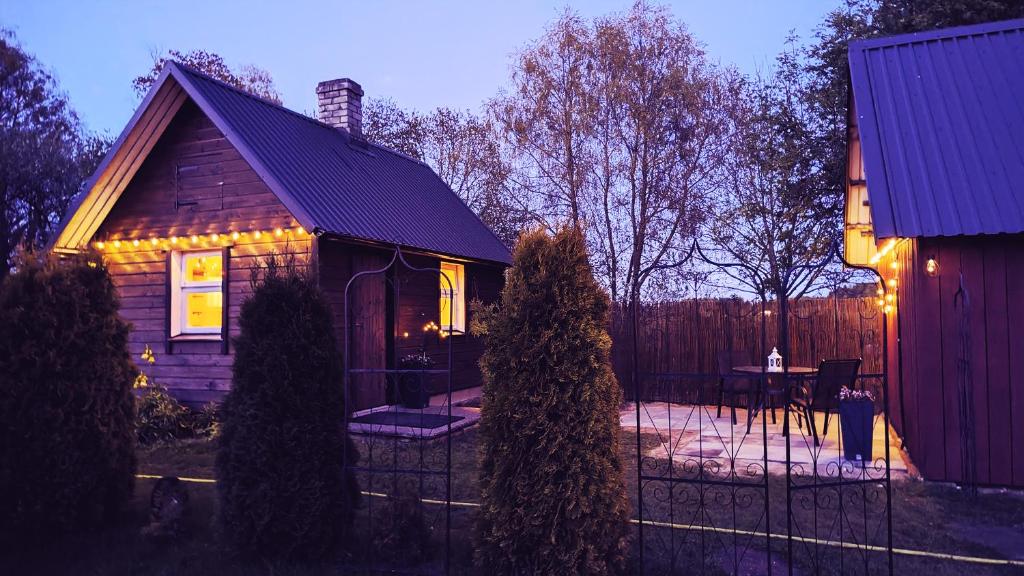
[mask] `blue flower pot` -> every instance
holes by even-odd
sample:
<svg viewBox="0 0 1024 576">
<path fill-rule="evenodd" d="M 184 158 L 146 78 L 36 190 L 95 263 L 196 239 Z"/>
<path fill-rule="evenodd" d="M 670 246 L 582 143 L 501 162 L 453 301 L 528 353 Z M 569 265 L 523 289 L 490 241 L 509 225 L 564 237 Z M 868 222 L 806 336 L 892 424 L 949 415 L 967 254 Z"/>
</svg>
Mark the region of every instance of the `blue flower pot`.
<svg viewBox="0 0 1024 576">
<path fill-rule="evenodd" d="M 839 410 L 842 440 L 844 458 L 849 461 L 859 461 L 866 463 L 872 461 L 872 450 L 874 409 L 873 402 L 869 400 L 848 400 L 839 402 Z"/>
</svg>

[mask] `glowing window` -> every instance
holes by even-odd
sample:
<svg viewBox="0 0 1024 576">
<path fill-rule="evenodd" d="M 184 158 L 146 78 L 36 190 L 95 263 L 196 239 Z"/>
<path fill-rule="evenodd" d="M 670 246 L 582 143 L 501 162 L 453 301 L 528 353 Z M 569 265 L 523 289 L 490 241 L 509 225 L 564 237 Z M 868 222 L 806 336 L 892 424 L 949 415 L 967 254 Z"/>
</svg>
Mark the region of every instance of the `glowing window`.
<svg viewBox="0 0 1024 576">
<path fill-rule="evenodd" d="M 459 333 L 465 333 L 465 322 L 464 265 L 442 261 L 440 269 L 441 271 L 440 282 L 440 322 L 441 330 L 447 332 L 450 326 L 452 332 Z"/>
<path fill-rule="evenodd" d="M 222 289 L 223 283 L 223 257 L 221 251 L 208 251 L 204 252 L 172 252 L 172 270 L 171 335 L 192 334 L 220 334 L 222 325 L 223 299 Z"/>
</svg>

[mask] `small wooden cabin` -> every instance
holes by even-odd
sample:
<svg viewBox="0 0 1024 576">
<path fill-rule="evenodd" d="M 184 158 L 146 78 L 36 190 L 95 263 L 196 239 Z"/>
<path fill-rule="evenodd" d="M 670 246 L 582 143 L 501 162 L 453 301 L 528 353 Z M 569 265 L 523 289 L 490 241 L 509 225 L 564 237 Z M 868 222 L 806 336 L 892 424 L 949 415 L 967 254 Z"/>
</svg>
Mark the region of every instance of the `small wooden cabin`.
<svg viewBox="0 0 1024 576">
<path fill-rule="evenodd" d="M 312 270 L 332 305 L 339 346 L 344 346 L 345 286 L 356 272 L 384 268 L 398 248 L 414 266 L 441 270 L 454 288 L 449 291 L 438 273 L 392 272 L 364 277 L 353 286 L 348 306 L 352 331 L 350 352 L 353 368 L 387 368 L 422 346 L 445 365 L 440 332 L 447 331 L 447 307 L 451 306 L 454 388 L 468 388 L 481 383 L 477 364 L 482 342 L 467 333 L 470 298 L 492 301 L 498 297 L 510 256 L 508 249 L 425 163 L 368 142 L 361 136 L 361 86 L 347 79 L 324 82 L 317 87 L 320 121 L 280 107 L 177 64 L 169 63 L 66 217 L 52 246 L 56 252 L 74 252 L 91 245 L 103 252 L 120 293 L 123 317 L 132 324 L 131 349 L 136 356 L 149 344 L 157 353 L 157 362 L 146 371 L 185 403 L 218 401 L 231 386 L 232 338 L 237 335 L 239 307 L 250 290 L 251 268 L 270 253 L 290 255 Z M 384 403 L 383 382 L 365 378 L 354 394 L 354 410 Z"/>
<path fill-rule="evenodd" d="M 854 42 L 849 48 L 850 98 L 845 246 L 847 260 L 880 269 L 895 296 L 882 304 L 888 309 L 890 414 L 915 464 L 926 479 L 1024 487 L 1024 19 Z"/>
</svg>

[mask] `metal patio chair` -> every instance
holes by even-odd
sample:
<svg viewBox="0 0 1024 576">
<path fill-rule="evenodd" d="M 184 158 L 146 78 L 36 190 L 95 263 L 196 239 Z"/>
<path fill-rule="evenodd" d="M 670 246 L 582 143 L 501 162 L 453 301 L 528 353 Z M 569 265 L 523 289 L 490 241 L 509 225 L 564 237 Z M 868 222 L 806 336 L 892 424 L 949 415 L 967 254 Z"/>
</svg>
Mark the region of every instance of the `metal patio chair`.
<svg viewBox="0 0 1024 576">
<path fill-rule="evenodd" d="M 748 420 L 755 401 L 754 397 L 757 392 L 756 384 L 750 375 L 733 373 L 733 366 L 740 366 L 750 362 L 750 353 L 743 351 L 730 350 L 717 353 L 718 379 L 718 394 L 717 417 L 721 418 L 723 405 L 727 395 L 729 399 L 732 424 L 736 426 L 737 420 L 735 402 L 737 396 L 746 395 L 747 399 Z"/>
<path fill-rule="evenodd" d="M 861 361 L 857 359 L 832 359 L 824 360 L 820 363 L 816 376 L 809 381 L 814 385 L 809 386 L 805 383 L 790 398 L 790 408 L 796 411 L 798 418 L 798 426 L 802 428 L 801 415 L 806 419 L 814 439 L 815 446 L 819 446 L 820 442 L 813 413 L 817 411 L 824 411 L 824 423 L 822 436 L 827 436 L 831 413 L 838 412 L 840 389 L 844 386 L 854 388 Z"/>
</svg>

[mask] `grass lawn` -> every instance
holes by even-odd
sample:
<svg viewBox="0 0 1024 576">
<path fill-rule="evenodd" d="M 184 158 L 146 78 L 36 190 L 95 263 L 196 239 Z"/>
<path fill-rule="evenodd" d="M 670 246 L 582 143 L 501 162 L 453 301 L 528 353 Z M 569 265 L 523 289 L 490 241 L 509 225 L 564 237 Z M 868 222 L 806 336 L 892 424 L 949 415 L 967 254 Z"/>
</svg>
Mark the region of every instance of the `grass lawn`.
<svg viewBox="0 0 1024 576">
<path fill-rule="evenodd" d="M 141 536 L 138 530 L 148 522 L 148 497 L 154 481 L 139 479 L 132 504 L 115 526 L 101 531 L 48 542 L 44 549 L 23 551 L 17 558 L 6 558 L 0 566 L 0 574 L 130 574 L 135 575 L 334 574 L 347 573 L 339 561 L 313 567 L 252 564 L 230 555 L 218 544 L 215 484 L 188 483 L 191 498 L 183 535 L 175 540 L 155 540 Z M 1017 494 L 984 493 L 974 501 L 952 487 L 912 481 L 893 482 L 894 547 L 991 558 L 1024 558 L 1024 498 Z M 675 548 L 678 573 L 730 573 L 733 560 L 732 546 L 714 546 L 731 536 L 707 532 L 702 553 L 700 531 L 647 528 L 645 534 L 648 573 L 664 573 L 672 567 L 670 550 Z M 204 440 L 139 449 L 139 473 L 213 479 L 214 444 Z M 764 532 L 762 491 L 725 488 L 704 493 L 706 498 L 736 497 L 741 507 L 707 505 L 717 526 Z M 452 500 L 475 503 L 479 498 L 476 482 L 477 433 L 472 429 L 456 434 L 452 443 Z M 940 576 L 966 573 L 984 575 L 1024 574 L 1024 569 L 896 555 L 895 573 Z M 362 446 L 363 463 L 388 464 L 397 456 L 405 466 L 418 466 L 421 458 L 427 468 L 444 465 L 444 444 L 436 441 L 424 452 L 411 444 L 383 442 Z M 471 566 L 472 507 L 452 507 L 452 573 L 474 573 Z M 387 498 L 366 497 L 356 525 L 357 550 L 370 550 L 384 518 L 391 517 Z M 786 534 L 785 479 L 770 479 L 772 532 Z M 764 571 L 763 537 L 754 538 L 749 550 L 739 562 L 740 572 L 754 574 Z M 667 503 L 657 499 L 658 486 L 645 485 L 645 517 L 660 520 L 670 517 Z M 635 505 L 635 437 L 627 433 L 622 437 L 628 489 Z M 677 524 L 689 524 L 686 513 L 693 494 L 677 493 L 671 512 Z M 365 475 L 361 478 L 364 491 L 387 492 L 396 478 L 389 475 L 372 479 Z M 773 541 L 774 572 L 785 575 L 785 540 Z M 798 550 L 795 574 L 815 574 L 807 549 Z M 444 482 L 427 480 L 418 489 L 429 498 L 444 497 Z M 442 506 L 423 505 L 426 523 L 443 526 Z M 814 515 L 798 508 L 796 520 L 805 535 L 813 534 Z M 829 548 L 820 573 L 838 573 L 838 551 Z M 849 563 L 858 553 L 846 552 L 847 573 L 863 574 L 863 566 Z M 819 514 L 819 535 L 830 517 Z M 401 568 L 385 561 L 377 565 L 382 569 Z M 419 482 L 419 478 L 408 476 L 398 482 Z M 828 505 L 827 495 L 819 495 L 820 505 Z M 435 546 L 443 534 L 435 533 Z M 644 437 L 647 446 L 656 440 Z"/>
</svg>

